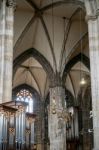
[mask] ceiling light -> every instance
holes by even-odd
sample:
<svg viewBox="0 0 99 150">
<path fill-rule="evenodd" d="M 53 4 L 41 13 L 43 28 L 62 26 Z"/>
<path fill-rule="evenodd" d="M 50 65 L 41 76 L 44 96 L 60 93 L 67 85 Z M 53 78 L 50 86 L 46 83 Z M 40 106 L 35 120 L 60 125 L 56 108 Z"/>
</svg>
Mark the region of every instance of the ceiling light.
<svg viewBox="0 0 99 150">
<path fill-rule="evenodd" d="M 80 82 L 81 85 L 85 85 L 86 83 L 86 81 L 83 77 Z"/>
</svg>

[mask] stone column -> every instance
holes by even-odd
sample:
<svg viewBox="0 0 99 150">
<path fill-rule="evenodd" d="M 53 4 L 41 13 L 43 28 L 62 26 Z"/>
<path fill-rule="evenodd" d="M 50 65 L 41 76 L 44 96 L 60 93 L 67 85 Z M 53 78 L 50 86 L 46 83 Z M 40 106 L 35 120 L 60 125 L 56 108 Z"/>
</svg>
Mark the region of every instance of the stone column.
<svg viewBox="0 0 99 150">
<path fill-rule="evenodd" d="M 97 16 L 90 16 L 86 18 L 88 19 L 88 20 L 89 42 L 89 47 L 90 59 L 91 75 L 91 81 L 92 97 L 92 104 L 93 120 L 93 130 L 94 134 L 93 132 L 94 138 L 94 150 L 99 150 L 99 17 Z"/>
<path fill-rule="evenodd" d="M 5 2 L 6 3 L 5 1 L 1 2 L 0 3 L 0 103 L 2 103 L 3 93 L 3 82 L 4 68 L 4 52 L 5 38 L 5 29 L 6 23 L 5 19 L 6 13 L 6 9 L 5 4 L 6 6 Z"/>
<path fill-rule="evenodd" d="M 0 50 L 1 54 L 0 61 L 0 103 L 10 101 L 12 100 L 12 76 L 13 60 L 13 30 L 14 16 L 13 11 L 14 13 L 13 7 L 14 9 L 14 0 L 3 0 L 2 2 L 1 15 L 2 13 L 0 20 L 1 18 L 1 23 L 0 40 Z"/>
<path fill-rule="evenodd" d="M 96 5 L 98 12 L 99 10 L 99 0 L 96 0 Z"/>
<path fill-rule="evenodd" d="M 57 107 L 56 108 L 56 111 L 62 112 L 64 104 L 65 96 L 65 89 L 64 91 L 63 87 L 59 86 L 52 88 L 50 88 L 50 103 L 49 118 L 48 122 L 49 126 L 49 132 L 50 146 L 50 150 L 66 150 L 66 126 L 65 121 L 64 121 L 61 119 L 59 119 L 57 113 L 54 112 L 53 106 Z"/>
</svg>

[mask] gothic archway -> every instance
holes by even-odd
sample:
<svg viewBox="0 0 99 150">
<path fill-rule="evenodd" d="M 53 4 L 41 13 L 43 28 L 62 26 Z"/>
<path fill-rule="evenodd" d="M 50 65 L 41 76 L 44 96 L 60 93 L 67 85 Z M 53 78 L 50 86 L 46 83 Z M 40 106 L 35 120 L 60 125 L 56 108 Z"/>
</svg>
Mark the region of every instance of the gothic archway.
<svg viewBox="0 0 99 150">
<path fill-rule="evenodd" d="M 90 71 L 90 62 L 88 57 L 81 53 L 80 53 L 76 56 L 66 64 L 65 69 L 64 68 L 62 79 L 64 83 L 66 78 L 66 77 L 71 68 L 79 61 L 83 61 L 82 62 Z M 82 59 L 81 60 L 81 58 L 82 58 Z"/>
<path fill-rule="evenodd" d="M 33 48 L 31 48 L 27 50 L 21 54 L 15 59 L 13 63 L 14 73 L 12 74 L 15 74 L 18 67 L 18 65 L 19 65 L 26 60 L 31 56 L 35 58 L 42 66 L 47 74 L 50 81 L 51 82 L 52 82 L 55 75 L 53 70 L 50 64 L 42 54 L 39 53 L 41 52 L 39 52 L 35 49 Z"/>
</svg>

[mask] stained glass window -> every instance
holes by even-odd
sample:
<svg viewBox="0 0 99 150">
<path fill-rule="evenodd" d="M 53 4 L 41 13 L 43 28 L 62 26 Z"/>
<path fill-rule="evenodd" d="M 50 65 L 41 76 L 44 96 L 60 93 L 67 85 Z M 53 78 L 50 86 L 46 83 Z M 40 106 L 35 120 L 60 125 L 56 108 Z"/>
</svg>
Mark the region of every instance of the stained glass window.
<svg viewBox="0 0 99 150">
<path fill-rule="evenodd" d="M 27 107 L 26 112 L 28 112 L 32 113 L 33 111 L 33 95 L 30 91 L 26 89 L 23 89 L 19 91 L 16 95 L 16 101 L 20 101 L 27 102 L 28 103 Z"/>
</svg>

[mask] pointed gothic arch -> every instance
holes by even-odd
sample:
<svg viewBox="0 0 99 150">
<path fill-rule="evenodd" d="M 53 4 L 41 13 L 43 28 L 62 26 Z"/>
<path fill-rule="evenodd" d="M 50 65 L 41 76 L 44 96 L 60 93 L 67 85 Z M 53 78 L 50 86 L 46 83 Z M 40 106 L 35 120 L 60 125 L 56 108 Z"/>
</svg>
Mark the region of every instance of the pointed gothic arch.
<svg viewBox="0 0 99 150">
<path fill-rule="evenodd" d="M 88 57 L 81 53 L 79 53 L 79 54 L 75 56 L 72 60 L 69 61 L 65 67 L 62 78 L 63 82 L 64 83 L 65 83 L 66 77 L 71 68 L 79 61 L 81 61 L 90 71 L 90 62 Z M 84 59 L 81 59 L 82 58 Z"/>
<path fill-rule="evenodd" d="M 42 66 L 47 74 L 48 77 L 50 82 L 52 82 L 55 75 L 55 74 L 52 67 L 48 61 L 40 52 L 33 48 L 31 48 L 27 50 L 22 53 L 14 60 L 13 65 L 14 70 L 13 74 L 14 76 L 20 64 L 24 62 L 26 60 L 31 56 L 37 60 Z"/>
</svg>

